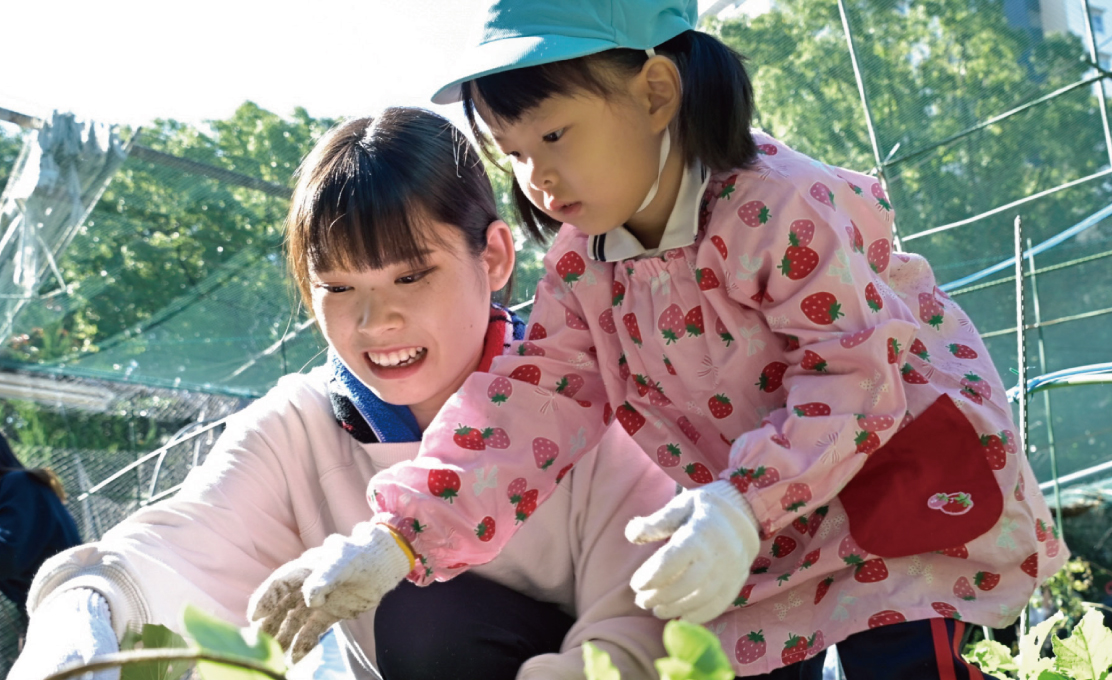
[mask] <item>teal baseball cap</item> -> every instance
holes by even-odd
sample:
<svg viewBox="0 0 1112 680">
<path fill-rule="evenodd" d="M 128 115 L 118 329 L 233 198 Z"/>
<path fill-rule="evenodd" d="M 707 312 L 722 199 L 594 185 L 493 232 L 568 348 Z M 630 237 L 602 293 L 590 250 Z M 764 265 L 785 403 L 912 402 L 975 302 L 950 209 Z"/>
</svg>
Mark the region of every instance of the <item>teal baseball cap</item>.
<svg viewBox="0 0 1112 680">
<path fill-rule="evenodd" d="M 432 103 L 447 104 L 462 100 L 460 84 L 486 75 L 580 57 L 615 48 L 650 49 L 694 27 L 697 20 L 697 0 L 489 0 L 482 25 L 452 70 L 452 81 L 433 94 Z"/>
</svg>

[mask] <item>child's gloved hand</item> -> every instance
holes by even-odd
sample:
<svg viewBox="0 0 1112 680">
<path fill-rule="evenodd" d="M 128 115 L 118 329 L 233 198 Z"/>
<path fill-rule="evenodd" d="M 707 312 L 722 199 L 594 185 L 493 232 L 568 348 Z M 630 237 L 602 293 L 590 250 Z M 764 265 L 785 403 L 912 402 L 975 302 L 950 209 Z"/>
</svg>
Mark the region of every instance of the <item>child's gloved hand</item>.
<svg viewBox="0 0 1112 680">
<path fill-rule="evenodd" d="M 118 652 L 120 647 L 112 625 L 110 610 L 104 597 L 96 591 L 86 588 L 75 588 L 55 594 L 36 610 L 30 620 L 25 645 L 8 676 L 9 680 L 41 680 L 67 667 L 90 661 L 95 657 Z M 119 667 L 91 673 L 92 680 L 117 680 L 120 676 Z"/>
<path fill-rule="evenodd" d="M 631 519 L 624 534 L 633 543 L 648 543 L 670 538 L 668 543 L 655 552 L 632 576 L 631 585 L 636 594 L 636 603 L 662 619 L 681 617 L 695 623 L 703 623 L 717 617 L 729 607 L 743 586 L 759 548 L 758 524 L 747 502 L 728 481 L 719 480 L 696 489 L 686 489 L 653 515 Z"/>
<path fill-rule="evenodd" d="M 395 587 L 413 569 L 414 561 L 399 538 L 386 525 L 364 522 L 356 525 L 350 537 L 334 534 L 328 537 L 322 545 L 305 551 L 300 557 L 278 568 L 252 595 L 247 609 L 250 621 L 261 621 L 261 629 L 275 638 L 296 663 L 312 649 L 329 627 L 341 620 L 353 618 L 377 606 L 384 595 Z"/>
</svg>

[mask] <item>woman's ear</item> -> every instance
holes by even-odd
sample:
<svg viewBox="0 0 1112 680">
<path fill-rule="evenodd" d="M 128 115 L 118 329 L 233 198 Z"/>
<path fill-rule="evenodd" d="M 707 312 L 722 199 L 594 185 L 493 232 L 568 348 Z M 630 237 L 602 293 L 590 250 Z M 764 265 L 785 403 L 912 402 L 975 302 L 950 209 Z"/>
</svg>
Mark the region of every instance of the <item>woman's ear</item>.
<svg viewBox="0 0 1112 680">
<path fill-rule="evenodd" d="M 515 261 L 515 252 L 513 235 L 511 229 L 504 221 L 496 220 L 487 227 L 487 244 L 482 256 L 485 265 L 491 292 L 502 289 L 508 282 L 512 274 Z"/>
<path fill-rule="evenodd" d="M 641 71 L 635 78 L 636 95 L 645 108 L 654 132 L 662 132 L 677 115 L 682 101 L 682 79 L 674 62 L 666 56 L 656 55 L 648 59 L 642 67 Z"/>
</svg>

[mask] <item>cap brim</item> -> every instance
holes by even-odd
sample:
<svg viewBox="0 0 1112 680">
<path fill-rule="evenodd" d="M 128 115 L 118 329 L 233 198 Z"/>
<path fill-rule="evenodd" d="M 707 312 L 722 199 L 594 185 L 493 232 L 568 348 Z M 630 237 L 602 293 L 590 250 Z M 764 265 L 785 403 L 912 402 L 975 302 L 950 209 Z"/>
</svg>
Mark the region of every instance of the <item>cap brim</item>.
<svg viewBox="0 0 1112 680">
<path fill-rule="evenodd" d="M 434 104 L 448 104 L 460 101 L 462 97 L 460 85 L 464 82 L 495 73 L 585 56 L 618 47 L 614 42 L 592 38 L 574 38 L 566 36 L 548 36 L 542 35 L 509 38 L 488 42 L 468 51 L 467 56 L 451 69 L 456 78 L 440 89 L 431 97 Z"/>
</svg>

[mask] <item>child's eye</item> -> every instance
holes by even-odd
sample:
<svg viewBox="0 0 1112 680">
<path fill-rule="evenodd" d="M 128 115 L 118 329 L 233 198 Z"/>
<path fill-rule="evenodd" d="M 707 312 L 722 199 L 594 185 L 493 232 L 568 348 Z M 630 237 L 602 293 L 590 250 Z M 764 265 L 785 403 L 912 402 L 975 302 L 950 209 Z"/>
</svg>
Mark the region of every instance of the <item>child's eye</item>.
<svg viewBox="0 0 1112 680">
<path fill-rule="evenodd" d="M 341 293 L 351 289 L 349 286 L 333 285 L 322 283 L 313 284 L 315 287 L 330 293 Z"/>
<path fill-rule="evenodd" d="M 551 132 L 547 134 L 542 137 L 543 141 L 547 143 L 552 143 L 558 141 L 564 134 L 566 128 L 561 128 L 561 129 Z"/>
<path fill-rule="evenodd" d="M 403 285 L 416 283 L 432 272 L 434 268 L 431 268 L 426 270 L 406 275 L 398 278 L 395 282 Z"/>
</svg>

